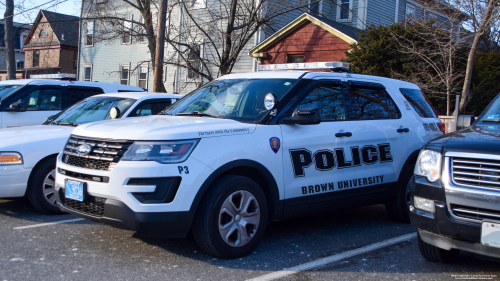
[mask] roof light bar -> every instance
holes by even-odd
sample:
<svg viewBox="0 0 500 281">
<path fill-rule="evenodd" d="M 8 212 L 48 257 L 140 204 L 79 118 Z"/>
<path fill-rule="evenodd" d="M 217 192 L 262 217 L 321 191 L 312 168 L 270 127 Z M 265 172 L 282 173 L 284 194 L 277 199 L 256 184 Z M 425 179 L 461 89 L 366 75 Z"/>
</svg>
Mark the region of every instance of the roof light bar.
<svg viewBox="0 0 500 281">
<path fill-rule="evenodd" d="M 337 68 L 342 68 L 349 69 L 349 63 L 345 62 L 315 62 L 313 63 L 297 63 L 283 64 L 279 64 L 259 65 L 258 70 L 261 71 L 287 70 L 314 70 L 318 69 L 329 70 Z"/>
<path fill-rule="evenodd" d="M 76 79 L 76 75 L 74 74 L 38 74 L 36 75 L 30 75 L 30 79 L 69 79 Z"/>
</svg>

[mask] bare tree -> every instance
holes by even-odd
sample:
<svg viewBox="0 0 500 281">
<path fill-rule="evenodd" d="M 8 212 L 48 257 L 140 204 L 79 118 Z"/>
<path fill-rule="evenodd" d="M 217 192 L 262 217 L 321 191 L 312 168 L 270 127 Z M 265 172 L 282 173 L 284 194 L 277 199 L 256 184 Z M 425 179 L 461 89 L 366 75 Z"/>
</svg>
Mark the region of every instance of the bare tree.
<svg viewBox="0 0 500 281">
<path fill-rule="evenodd" d="M 10 79 L 15 79 L 16 71 L 15 61 L 14 38 L 13 39 L 14 31 L 13 25 L 14 7 L 14 0 L 6 0 L 6 7 L 4 15 L 4 37 L 5 47 L 6 59 L 7 79 L 12 80 Z"/>
<path fill-rule="evenodd" d="M 470 83 L 471 85 L 473 67 L 475 56 L 482 36 L 491 32 L 494 28 L 498 26 L 498 22 L 500 19 L 500 0 L 454 0 L 452 3 L 470 15 L 470 19 L 468 23 L 468 28 L 474 35 L 471 45 L 467 63 L 466 71 L 461 97 L 459 112 L 463 113 L 471 97 L 470 92 Z"/>
<path fill-rule="evenodd" d="M 403 77 L 400 75 L 402 79 L 411 81 L 417 84 L 427 93 L 441 94 L 446 93 L 446 114 L 450 116 L 451 106 L 450 101 L 452 95 L 460 93 L 461 83 L 465 74 L 465 60 L 467 49 L 467 34 L 461 31 L 461 26 L 465 16 L 462 12 L 438 2 L 426 2 L 422 10 L 422 17 L 417 20 L 417 18 L 409 18 L 406 27 L 406 34 L 401 34 L 391 30 L 391 34 L 395 37 L 399 45 L 398 50 L 403 53 L 408 54 L 414 59 L 416 69 L 412 77 Z M 443 16 L 432 16 L 432 11 L 439 11 Z"/>
</svg>

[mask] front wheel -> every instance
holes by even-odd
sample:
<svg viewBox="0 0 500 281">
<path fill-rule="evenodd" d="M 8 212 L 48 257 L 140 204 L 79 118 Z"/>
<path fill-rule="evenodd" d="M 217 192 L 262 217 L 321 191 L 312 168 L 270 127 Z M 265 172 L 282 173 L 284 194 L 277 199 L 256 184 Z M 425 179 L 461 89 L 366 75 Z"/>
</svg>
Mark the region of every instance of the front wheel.
<svg viewBox="0 0 500 281">
<path fill-rule="evenodd" d="M 452 262 L 456 260 L 458 256 L 460 251 L 458 249 L 454 249 L 448 250 L 442 249 L 427 243 L 422 240 L 419 233 L 417 231 L 417 239 L 419 250 L 422 256 L 427 260 L 432 262 L 436 262 L 445 263 Z"/>
<path fill-rule="evenodd" d="M 34 208 L 43 213 L 48 214 L 62 214 L 63 212 L 56 206 L 55 189 L 55 179 L 56 171 L 55 166 L 56 162 L 56 158 L 48 158 L 37 164 L 32 173 L 28 182 L 27 197 Z"/>
<path fill-rule="evenodd" d="M 257 183 L 250 179 L 242 176 L 229 175 L 222 178 L 215 182 L 204 199 L 197 213 L 193 226 L 193 235 L 198 245 L 207 253 L 214 256 L 224 258 L 236 258 L 245 256 L 253 252 L 261 240 L 266 229 L 268 218 L 268 210 L 266 198 L 264 193 Z"/>
</svg>

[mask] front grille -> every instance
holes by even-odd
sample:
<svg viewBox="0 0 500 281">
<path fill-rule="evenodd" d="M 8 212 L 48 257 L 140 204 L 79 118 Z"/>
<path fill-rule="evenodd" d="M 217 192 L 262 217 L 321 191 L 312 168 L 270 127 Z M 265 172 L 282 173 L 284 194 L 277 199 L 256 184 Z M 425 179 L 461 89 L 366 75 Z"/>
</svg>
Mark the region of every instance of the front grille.
<svg viewBox="0 0 500 281">
<path fill-rule="evenodd" d="M 69 165 L 90 169 L 103 170 L 112 170 L 114 167 L 120 160 L 133 142 L 132 141 L 118 140 L 109 140 L 87 139 L 71 136 L 63 151 L 63 162 Z M 91 152 L 87 155 L 82 155 L 77 152 L 77 148 L 84 144 L 91 146 Z"/>
<path fill-rule="evenodd" d="M 492 210 L 472 207 L 465 206 L 459 205 L 451 204 L 451 210 L 455 216 L 468 219 L 475 220 L 478 222 L 480 222 L 484 220 L 499 220 L 500 218 L 500 211 L 496 210 Z"/>
<path fill-rule="evenodd" d="M 455 157 L 450 159 L 451 167 L 451 177 L 453 182 L 458 185 L 463 185 L 496 189 L 500 190 L 500 160 L 465 158 Z"/>
<path fill-rule="evenodd" d="M 64 206 L 75 211 L 89 215 L 102 217 L 104 213 L 104 204 L 106 200 L 105 198 L 97 197 L 93 197 L 91 202 L 89 199 L 82 202 L 68 198 L 65 198 L 64 202 Z"/>
</svg>

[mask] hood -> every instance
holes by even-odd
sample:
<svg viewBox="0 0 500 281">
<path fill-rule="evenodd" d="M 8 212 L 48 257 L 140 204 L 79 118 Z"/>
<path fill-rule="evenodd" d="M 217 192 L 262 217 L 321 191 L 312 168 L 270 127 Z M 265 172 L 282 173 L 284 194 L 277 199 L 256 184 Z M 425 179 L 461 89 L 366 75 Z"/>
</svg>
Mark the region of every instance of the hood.
<svg viewBox="0 0 500 281">
<path fill-rule="evenodd" d="M 45 141 L 50 141 L 58 139 L 63 139 L 65 142 L 75 127 L 67 126 L 43 125 L 37 125 L 35 126 L 30 126 L 0 129 L 0 150 L 8 150 L 19 151 L 26 147 L 26 145 L 30 143 L 37 144 L 43 143 Z"/>
<path fill-rule="evenodd" d="M 439 144 L 443 145 L 443 153 L 450 152 L 478 153 L 485 154 L 493 154 L 497 155 L 500 154 L 500 124 L 493 123 L 490 125 L 474 125 L 468 128 L 445 135 L 429 143 L 426 147 L 435 146 Z"/>
<path fill-rule="evenodd" d="M 112 120 L 102 121 L 80 126 L 76 128 L 73 134 L 79 136 L 95 138 L 117 139 L 130 140 L 167 140 L 186 139 L 216 137 L 238 134 L 250 134 L 255 130 L 256 126 L 255 124 L 242 123 L 234 120 L 205 117 L 163 116 L 148 116 L 150 117 L 127 118 L 116 120 Z"/>
</svg>

